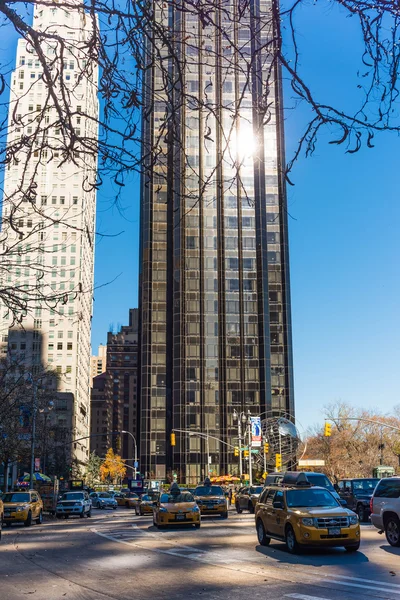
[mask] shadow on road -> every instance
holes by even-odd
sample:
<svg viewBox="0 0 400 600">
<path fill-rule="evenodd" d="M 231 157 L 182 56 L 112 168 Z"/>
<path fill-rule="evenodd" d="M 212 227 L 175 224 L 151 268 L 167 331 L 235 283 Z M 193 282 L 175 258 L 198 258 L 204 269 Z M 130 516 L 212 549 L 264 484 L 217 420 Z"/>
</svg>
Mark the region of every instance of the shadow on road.
<svg viewBox="0 0 400 600">
<path fill-rule="evenodd" d="M 281 544 L 271 544 L 267 547 L 260 546 L 256 546 L 256 551 L 279 563 L 313 566 L 318 567 L 323 567 L 335 565 L 341 565 L 352 566 L 369 562 L 367 556 L 360 551 L 353 553 L 348 553 L 342 548 L 317 548 L 303 549 L 301 553 L 294 555 L 290 554 L 283 543 Z"/>
</svg>

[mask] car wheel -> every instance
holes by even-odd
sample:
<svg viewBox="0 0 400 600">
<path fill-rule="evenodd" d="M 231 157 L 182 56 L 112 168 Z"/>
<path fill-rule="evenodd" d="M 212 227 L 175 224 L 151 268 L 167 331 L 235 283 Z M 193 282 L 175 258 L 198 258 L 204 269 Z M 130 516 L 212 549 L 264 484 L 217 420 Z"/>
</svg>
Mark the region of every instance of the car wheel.
<svg viewBox="0 0 400 600">
<path fill-rule="evenodd" d="M 36 524 L 40 525 L 41 523 L 42 525 L 43 519 L 43 513 L 44 512 L 40 511 L 39 516 L 36 520 Z"/>
<path fill-rule="evenodd" d="M 98 501 L 96 504 L 96 508 L 98 509 L 102 508 L 100 506 L 100 504 Z"/>
<path fill-rule="evenodd" d="M 87 513 L 87 517 L 91 517 L 91 508 Z"/>
<path fill-rule="evenodd" d="M 365 509 L 363 505 L 361 504 L 359 504 L 356 509 L 356 512 L 358 516 L 360 522 L 364 522 L 366 519 Z"/>
<path fill-rule="evenodd" d="M 135 511 L 136 516 L 139 516 L 139 511 L 137 507 L 136 506 Z"/>
<path fill-rule="evenodd" d="M 237 501 L 235 505 L 237 513 L 240 514 L 242 513 L 242 509 L 241 509 L 239 504 Z"/>
<path fill-rule="evenodd" d="M 295 533 L 291 525 L 286 526 L 285 536 L 285 540 L 288 551 L 292 554 L 295 554 L 300 552 L 300 548 L 298 543 L 296 539 Z"/>
<path fill-rule="evenodd" d="M 265 528 L 261 519 L 257 520 L 256 528 L 258 541 L 260 545 L 265 546 L 269 545 L 270 541 L 270 538 L 266 536 Z"/>
<path fill-rule="evenodd" d="M 32 516 L 31 512 L 29 512 L 27 518 L 24 522 L 24 526 L 27 527 L 31 526 L 32 520 Z"/>
<path fill-rule="evenodd" d="M 222 519 L 227 519 L 228 517 L 228 511 L 225 512 L 221 514 Z"/>
<path fill-rule="evenodd" d="M 84 518 L 85 514 L 85 510 L 83 507 L 83 509 L 79 516 L 81 517 L 79 518 Z"/>
<path fill-rule="evenodd" d="M 347 552 L 354 552 L 358 551 L 360 546 L 360 541 L 359 543 L 354 545 L 344 547 Z"/>
<path fill-rule="evenodd" d="M 57 519 L 61 519 L 62 517 L 62 515 L 61 514 L 57 514 L 56 512 L 56 517 Z"/>
<path fill-rule="evenodd" d="M 6 527 L 11 527 L 11 522 L 5 522 Z"/>
<path fill-rule="evenodd" d="M 68 519 L 69 518 L 69 514 L 67 514 L 63 516 L 65 517 L 63 518 Z"/>
<path fill-rule="evenodd" d="M 400 522 L 398 518 L 393 515 L 386 520 L 385 525 L 385 532 L 387 540 L 390 545 L 394 547 L 400 547 Z"/>
<path fill-rule="evenodd" d="M 254 513 L 254 507 L 252 502 L 249 502 L 248 507 L 249 512 L 252 514 Z"/>
<path fill-rule="evenodd" d="M 196 523 L 195 526 L 196 529 L 199 529 L 201 525 L 200 523 Z"/>
<path fill-rule="evenodd" d="M 118 508 L 115 506 L 112 508 L 115 510 Z"/>
</svg>

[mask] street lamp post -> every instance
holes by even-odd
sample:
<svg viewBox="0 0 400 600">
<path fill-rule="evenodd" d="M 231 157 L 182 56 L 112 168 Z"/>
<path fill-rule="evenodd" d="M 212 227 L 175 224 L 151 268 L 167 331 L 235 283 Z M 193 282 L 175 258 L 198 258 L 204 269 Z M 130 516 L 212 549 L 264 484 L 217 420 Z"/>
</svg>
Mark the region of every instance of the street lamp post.
<svg viewBox="0 0 400 600">
<path fill-rule="evenodd" d="M 39 412 L 44 414 L 44 426 L 43 449 L 43 456 L 42 473 L 46 473 L 47 446 L 47 420 L 49 413 L 53 410 L 54 406 L 54 402 L 50 401 L 47 406 L 41 409 L 39 409 Z"/>
<path fill-rule="evenodd" d="M 137 444 L 136 439 L 132 433 L 128 431 L 122 430 L 121 429 L 121 433 L 124 434 L 130 435 L 133 440 L 134 444 L 135 459 L 134 460 L 134 479 L 136 480 L 137 469 L 136 464 L 137 466 Z"/>
<path fill-rule="evenodd" d="M 233 420 L 237 421 L 238 429 L 239 453 L 239 470 L 240 478 L 242 481 L 243 470 L 242 447 L 242 442 L 245 438 L 246 435 L 242 436 L 242 424 L 248 426 L 250 422 L 250 410 L 246 413 L 244 412 L 238 413 L 234 408 L 233 415 Z M 249 440 L 249 472 L 250 482 L 252 481 L 251 468 L 251 450 L 250 445 L 251 437 L 251 433 L 250 431 Z"/>
</svg>

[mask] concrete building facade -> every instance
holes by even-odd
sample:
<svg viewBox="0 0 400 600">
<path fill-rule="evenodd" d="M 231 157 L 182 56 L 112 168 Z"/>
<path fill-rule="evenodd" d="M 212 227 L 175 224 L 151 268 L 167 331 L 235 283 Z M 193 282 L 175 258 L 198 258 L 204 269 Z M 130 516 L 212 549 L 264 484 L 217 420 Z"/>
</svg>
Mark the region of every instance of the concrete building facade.
<svg viewBox="0 0 400 600">
<path fill-rule="evenodd" d="M 135 445 L 130 435 L 109 435 L 123 430 L 131 433 L 137 441 L 137 418 L 138 336 L 138 309 L 131 309 L 129 313 L 129 325 L 121 327 L 118 333 L 108 332 L 107 341 L 107 358 L 106 371 L 93 379 L 91 415 L 91 432 L 96 435 L 91 438 L 91 451 L 95 451 L 99 456 L 103 457 L 110 446 L 132 467 L 135 456 Z M 132 475 L 128 471 L 128 476 Z"/>
<path fill-rule="evenodd" d="M 22 305 L 11 308 L 5 299 L 0 305 L 0 332 L 4 355 L 7 350 L 9 328 L 20 331 L 18 351 L 24 352 L 23 331 L 33 331 L 31 364 L 33 371 L 41 366 L 55 369 L 60 377 L 57 393 L 73 396 L 73 409 L 63 413 L 63 418 L 68 413 L 70 421 L 65 424 L 74 439 L 89 436 L 90 412 L 90 347 L 94 266 L 94 247 L 96 196 L 95 188 L 97 164 L 95 154 L 81 153 L 79 144 L 72 158 L 65 160 L 65 137 L 63 133 L 67 117 L 62 114 L 61 89 L 67 98 L 68 116 L 74 125 L 76 133 L 96 144 L 98 133 L 96 124 L 99 112 L 97 96 L 97 68 L 89 64 L 84 47 L 90 35 L 90 23 L 83 11 L 67 10 L 51 2 L 34 6 L 34 29 L 50 34 L 49 40 L 41 43 L 40 52 L 24 39 L 18 41 L 15 69 L 12 73 L 7 145 L 15 148 L 19 143 L 21 147 L 6 167 L 4 189 L 1 240 L 3 252 L 3 267 L 0 271 L 1 287 L 10 295 L 16 289 L 21 290 Z M 81 466 L 88 460 L 89 439 L 72 445 L 72 458 Z M 50 95 L 40 54 L 46 57 L 46 64 L 51 64 L 49 71 L 54 77 Z M 57 35 L 65 39 L 64 48 L 56 39 Z M 26 186 L 30 194 L 24 193 L 24 181 L 34 183 Z"/>
</svg>

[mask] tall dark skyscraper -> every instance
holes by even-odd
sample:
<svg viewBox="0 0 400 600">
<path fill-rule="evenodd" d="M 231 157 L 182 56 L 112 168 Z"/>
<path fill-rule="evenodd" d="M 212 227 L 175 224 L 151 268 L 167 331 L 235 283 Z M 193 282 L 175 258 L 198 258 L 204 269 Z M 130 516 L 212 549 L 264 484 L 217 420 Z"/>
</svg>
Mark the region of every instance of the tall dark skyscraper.
<svg viewBox="0 0 400 600">
<path fill-rule="evenodd" d="M 189 6 L 154 3 L 155 21 L 153 43 L 149 43 L 146 57 L 149 67 L 144 84 L 143 155 L 146 161 L 141 190 L 141 263 L 140 286 L 141 332 L 141 377 L 140 406 L 141 470 L 151 477 L 164 478 L 174 470 L 181 481 L 195 483 L 210 470 L 217 473 L 234 472 L 238 464 L 232 448 L 237 444 L 237 427 L 233 419 L 233 409 L 267 416 L 294 413 L 288 244 L 283 139 L 282 96 L 279 66 L 274 59 L 276 38 L 271 1 L 253 0 L 249 3 L 234 0 L 190 10 Z M 176 446 L 170 447 L 171 430 L 186 430 L 176 434 Z M 187 432 L 209 433 L 208 448 L 205 440 Z M 208 451 L 212 461 L 207 467 Z M 168 31 L 164 40 L 160 32 Z"/>
</svg>

